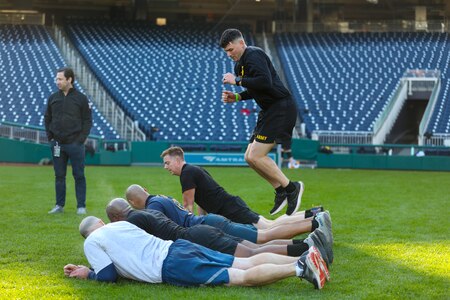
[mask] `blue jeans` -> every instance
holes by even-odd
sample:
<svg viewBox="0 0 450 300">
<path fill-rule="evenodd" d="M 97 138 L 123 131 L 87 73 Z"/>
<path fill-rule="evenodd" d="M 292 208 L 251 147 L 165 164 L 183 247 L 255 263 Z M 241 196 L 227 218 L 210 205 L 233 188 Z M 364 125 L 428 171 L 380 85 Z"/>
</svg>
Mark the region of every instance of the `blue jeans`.
<svg viewBox="0 0 450 300">
<path fill-rule="evenodd" d="M 257 237 L 258 233 L 256 228 L 250 224 L 243 224 L 232 222 L 228 219 L 220 215 L 213 214 L 209 214 L 204 216 L 204 220 L 203 224 L 209 225 L 220 229 L 224 232 L 230 235 L 244 239 L 257 244 Z"/>
<path fill-rule="evenodd" d="M 60 157 L 55 157 L 54 152 L 55 140 L 50 143 L 51 148 L 55 178 L 56 204 L 62 207 L 65 205 L 66 191 L 66 175 L 68 160 L 70 159 L 72 167 L 72 173 L 75 180 L 75 189 L 77 201 L 77 208 L 86 207 L 86 181 L 84 173 L 85 149 L 84 144 L 75 143 L 69 144 L 63 144 L 57 143 L 60 147 Z"/>
</svg>

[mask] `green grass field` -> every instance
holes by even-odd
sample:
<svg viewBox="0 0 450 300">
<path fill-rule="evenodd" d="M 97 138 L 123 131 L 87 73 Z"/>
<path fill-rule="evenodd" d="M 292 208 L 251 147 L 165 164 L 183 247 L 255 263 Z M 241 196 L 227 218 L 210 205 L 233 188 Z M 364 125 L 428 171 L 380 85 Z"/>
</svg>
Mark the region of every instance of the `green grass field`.
<svg viewBox="0 0 450 300">
<path fill-rule="evenodd" d="M 204 288 L 179 288 L 162 284 L 158 285 L 145 284 L 121 279 L 117 284 L 105 284 L 89 281 L 65 278 L 62 269 L 66 263 L 87 264 L 82 248 L 83 240 L 78 232 L 78 225 L 82 217 L 76 215 L 73 178 L 68 176 L 68 192 L 65 214 L 48 216 L 47 211 L 54 206 L 53 171 L 52 167 L 24 166 L 0 166 L 0 192 L 1 198 L 0 299 L 42 299 L 47 298 L 70 299 L 279 299 L 297 298 L 346 299 L 398 298 L 450 299 L 450 223 L 449 218 L 450 196 L 450 173 L 352 170 L 284 170 L 290 178 L 304 181 L 306 189 L 302 201 L 302 209 L 321 204 L 330 211 L 333 221 L 335 262 L 330 269 L 332 280 L 320 291 L 314 290 L 312 285 L 296 278 L 290 278 L 265 287 L 251 288 L 208 287 Z M 87 205 L 88 213 L 106 219 L 104 207 L 111 198 L 124 196 L 124 191 L 129 184 L 136 183 L 146 186 L 152 193 L 160 193 L 182 199 L 178 177 L 172 176 L 160 167 L 87 167 L 88 200 Z M 267 217 L 273 201 L 272 188 L 248 168 L 207 168 L 230 193 L 239 195 L 256 211 Z"/>
</svg>

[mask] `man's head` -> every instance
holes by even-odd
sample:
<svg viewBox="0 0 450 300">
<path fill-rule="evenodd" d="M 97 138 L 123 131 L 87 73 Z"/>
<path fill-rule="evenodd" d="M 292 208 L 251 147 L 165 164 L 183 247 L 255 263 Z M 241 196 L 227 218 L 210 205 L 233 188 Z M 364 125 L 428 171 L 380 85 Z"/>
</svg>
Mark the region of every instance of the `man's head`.
<svg viewBox="0 0 450 300">
<path fill-rule="evenodd" d="M 85 238 L 87 238 L 92 232 L 101 227 L 105 225 L 103 221 L 100 219 L 94 216 L 88 216 L 81 221 L 79 227 L 80 234 Z"/>
<path fill-rule="evenodd" d="M 164 164 L 164 168 L 169 171 L 172 175 L 175 175 L 180 176 L 183 165 L 186 163 L 184 159 L 184 153 L 181 147 L 171 147 L 162 152 L 161 157 L 162 159 L 163 157 Z"/>
<path fill-rule="evenodd" d="M 124 221 L 127 217 L 132 208 L 125 199 L 121 198 L 116 198 L 112 200 L 111 200 L 107 206 L 106 208 L 106 212 L 108 217 L 111 222 Z"/>
<path fill-rule="evenodd" d="M 61 68 L 57 70 L 56 78 L 56 82 L 58 89 L 64 92 L 67 92 L 71 87 L 72 89 L 75 80 L 75 76 L 73 70 L 70 68 Z"/>
<path fill-rule="evenodd" d="M 244 39 L 242 34 L 239 30 L 235 29 L 226 29 L 222 34 L 220 41 L 220 45 L 231 59 L 234 61 L 239 61 L 245 50 L 247 46 Z"/>
<path fill-rule="evenodd" d="M 126 198 L 128 202 L 133 208 L 138 209 L 144 209 L 145 207 L 146 201 L 149 195 L 149 194 L 146 189 L 141 186 L 136 184 L 132 184 L 127 188 L 126 193 Z"/>
</svg>

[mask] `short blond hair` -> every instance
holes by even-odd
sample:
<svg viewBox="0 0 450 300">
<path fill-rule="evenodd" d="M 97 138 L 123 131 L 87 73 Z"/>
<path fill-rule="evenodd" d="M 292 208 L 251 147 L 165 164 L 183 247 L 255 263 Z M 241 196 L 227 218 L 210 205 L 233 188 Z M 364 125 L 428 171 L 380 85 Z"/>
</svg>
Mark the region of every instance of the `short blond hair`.
<svg viewBox="0 0 450 300">
<path fill-rule="evenodd" d="M 182 158 L 184 161 L 184 152 L 182 148 L 177 146 L 173 146 L 165 150 L 161 153 L 160 157 L 163 158 L 168 155 L 171 156 L 176 156 Z"/>
</svg>

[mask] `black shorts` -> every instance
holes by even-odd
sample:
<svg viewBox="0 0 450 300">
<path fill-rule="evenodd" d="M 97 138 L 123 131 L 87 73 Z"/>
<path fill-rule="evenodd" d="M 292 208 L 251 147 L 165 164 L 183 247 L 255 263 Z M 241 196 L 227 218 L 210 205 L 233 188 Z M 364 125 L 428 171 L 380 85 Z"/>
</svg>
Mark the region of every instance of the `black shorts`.
<svg viewBox="0 0 450 300">
<path fill-rule="evenodd" d="M 270 144 L 274 142 L 280 144 L 292 139 L 292 133 L 296 123 L 297 117 L 297 107 L 294 101 L 290 96 L 274 103 L 266 110 L 261 110 L 259 113 L 257 123 L 250 139 L 250 144 L 254 141 Z"/>
<path fill-rule="evenodd" d="M 208 248 L 214 250 L 227 254 L 234 255 L 238 244 L 243 241 L 243 239 L 226 234 L 219 229 L 208 225 L 203 225 L 199 224 L 188 228 L 186 234 L 183 238 L 190 241 Z"/>
<path fill-rule="evenodd" d="M 238 196 L 231 196 L 224 201 L 224 205 L 220 210 L 215 213 L 223 216 L 236 223 L 247 224 L 256 224 L 259 220 L 260 216 L 256 213 L 251 210 L 245 202 Z"/>
<path fill-rule="evenodd" d="M 232 210 L 230 209 L 226 214 L 222 214 L 220 211 L 216 214 L 222 215 L 227 218 L 231 220 L 232 222 L 244 224 L 254 224 L 258 223 L 259 219 L 259 214 L 256 213 L 250 209 L 245 201 L 240 198 L 242 197 L 237 196 L 233 196 L 233 201 L 232 201 L 234 209 L 236 210 Z"/>
</svg>

